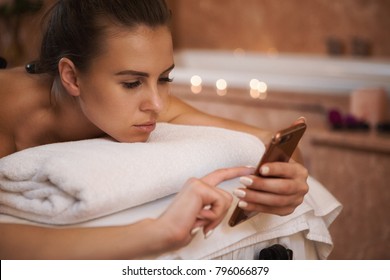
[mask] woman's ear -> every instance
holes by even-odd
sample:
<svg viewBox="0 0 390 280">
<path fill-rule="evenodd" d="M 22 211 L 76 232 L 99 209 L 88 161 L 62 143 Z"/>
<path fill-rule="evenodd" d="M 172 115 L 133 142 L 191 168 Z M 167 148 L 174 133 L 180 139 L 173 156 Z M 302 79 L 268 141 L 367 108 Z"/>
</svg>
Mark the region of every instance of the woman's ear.
<svg viewBox="0 0 390 280">
<path fill-rule="evenodd" d="M 77 71 L 75 66 L 73 62 L 70 59 L 66 58 L 62 58 L 59 62 L 58 66 L 60 78 L 63 86 L 70 95 L 74 96 L 78 96 L 80 95 L 80 91 L 78 81 Z"/>
</svg>

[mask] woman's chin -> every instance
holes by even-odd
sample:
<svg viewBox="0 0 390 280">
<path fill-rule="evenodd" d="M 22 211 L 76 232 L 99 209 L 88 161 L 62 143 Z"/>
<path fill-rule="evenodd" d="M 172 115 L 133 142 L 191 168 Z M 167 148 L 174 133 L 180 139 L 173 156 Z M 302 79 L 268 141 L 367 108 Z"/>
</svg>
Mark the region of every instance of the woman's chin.
<svg viewBox="0 0 390 280">
<path fill-rule="evenodd" d="M 144 134 L 135 135 L 124 137 L 112 137 L 112 138 L 121 143 L 142 143 L 147 142 L 149 138 L 151 133 L 142 133 Z"/>
</svg>

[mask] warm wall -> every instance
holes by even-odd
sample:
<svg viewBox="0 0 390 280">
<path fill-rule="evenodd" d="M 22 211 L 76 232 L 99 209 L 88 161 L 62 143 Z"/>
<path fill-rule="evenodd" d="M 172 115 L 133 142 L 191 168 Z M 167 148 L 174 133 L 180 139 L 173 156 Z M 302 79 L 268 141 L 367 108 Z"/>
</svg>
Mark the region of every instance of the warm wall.
<svg viewBox="0 0 390 280">
<path fill-rule="evenodd" d="M 318 54 L 327 53 L 326 42 L 328 38 L 333 37 L 340 40 L 344 46 L 346 55 L 350 55 L 352 51 L 351 42 L 355 36 L 370 43 L 372 56 L 379 57 L 390 57 L 390 38 L 389 34 L 390 26 L 390 0 L 384 0 L 244 0 L 167 0 L 173 11 L 173 29 L 176 47 L 181 49 L 185 48 L 242 49 L 249 51 Z M 25 17 L 22 22 L 22 29 L 19 36 L 24 47 L 24 53 L 14 63 L 23 63 L 33 58 L 37 55 L 41 36 L 39 22 L 41 14 Z M 10 32 L 0 19 L 0 55 L 5 55 Z M 45 0 L 46 7 L 55 0 Z"/>
<path fill-rule="evenodd" d="M 40 11 L 34 14 L 27 14 L 20 18 L 20 30 L 16 37 L 17 37 L 22 49 L 21 50 L 17 50 L 13 41 L 14 31 L 15 22 L 16 18 L 12 18 L 11 22 L 6 23 L 4 19 L 0 17 L 0 56 L 4 57 L 8 60 L 9 66 L 13 66 L 25 63 L 37 57 L 41 40 L 42 28 L 42 18 L 45 12 L 55 0 L 44 0 L 44 7 L 42 7 Z"/>
<path fill-rule="evenodd" d="M 385 0 L 246 0 L 170 0 L 174 15 L 174 25 L 175 43 L 178 48 L 196 48 L 235 49 L 239 48 L 250 51 L 322 54 L 326 53 L 326 42 L 329 37 L 340 39 L 348 56 L 352 53 L 352 39 L 357 37 L 367 41 L 371 46 L 371 52 L 373 56 L 384 57 L 390 57 L 390 16 L 390 1 Z"/>
</svg>

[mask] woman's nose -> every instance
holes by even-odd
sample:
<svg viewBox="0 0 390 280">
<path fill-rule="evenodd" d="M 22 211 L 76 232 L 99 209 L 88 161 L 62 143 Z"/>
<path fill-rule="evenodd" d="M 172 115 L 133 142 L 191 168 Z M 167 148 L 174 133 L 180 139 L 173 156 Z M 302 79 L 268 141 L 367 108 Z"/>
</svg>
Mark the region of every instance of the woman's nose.
<svg viewBox="0 0 390 280">
<path fill-rule="evenodd" d="M 145 95 L 145 97 L 141 105 L 141 110 L 144 111 L 152 111 L 156 113 L 160 113 L 163 109 L 164 105 L 164 101 L 161 95 L 157 86 L 155 87 L 151 87 Z"/>
</svg>

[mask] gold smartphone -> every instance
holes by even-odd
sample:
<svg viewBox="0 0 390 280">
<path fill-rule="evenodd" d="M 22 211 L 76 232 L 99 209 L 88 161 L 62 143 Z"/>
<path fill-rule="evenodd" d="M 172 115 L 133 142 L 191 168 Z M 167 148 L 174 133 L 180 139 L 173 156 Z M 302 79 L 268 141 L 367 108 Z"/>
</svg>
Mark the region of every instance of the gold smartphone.
<svg viewBox="0 0 390 280">
<path fill-rule="evenodd" d="M 257 167 L 254 175 L 261 176 L 259 172 L 260 169 L 263 164 L 269 162 L 287 162 L 289 161 L 297 146 L 306 129 L 306 123 L 299 123 L 285 129 L 279 131 L 273 136 L 271 141 L 259 163 Z M 229 225 L 233 227 L 245 221 L 255 215 L 257 213 L 251 213 L 247 212 L 240 208 L 237 205 L 229 220 Z"/>
</svg>

